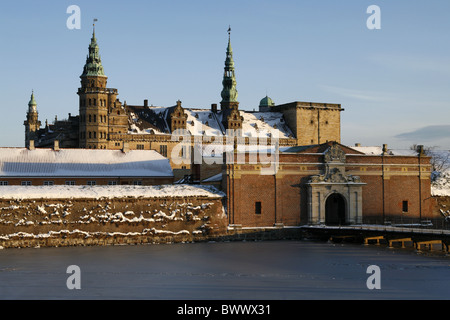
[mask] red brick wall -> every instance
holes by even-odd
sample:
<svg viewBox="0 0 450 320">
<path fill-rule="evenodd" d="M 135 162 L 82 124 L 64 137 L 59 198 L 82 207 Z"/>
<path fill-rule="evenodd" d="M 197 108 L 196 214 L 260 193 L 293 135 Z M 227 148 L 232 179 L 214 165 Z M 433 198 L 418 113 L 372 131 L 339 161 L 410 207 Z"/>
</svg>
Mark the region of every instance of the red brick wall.
<svg viewBox="0 0 450 320">
<path fill-rule="evenodd" d="M 277 176 L 260 174 L 258 165 L 241 164 L 236 166 L 228 165 L 227 183 L 225 190 L 228 194 L 228 208 L 230 224 L 240 224 L 244 226 L 271 226 L 276 223 L 282 223 L 286 225 L 300 225 L 308 222 L 308 194 L 307 183 L 311 175 L 324 174 L 323 154 L 280 154 L 280 169 Z M 363 219 L 368 222 L 375 221 L 381 224 L 383 220 L 406 218 L 423 219 L 432 217 L 431 202 L 427 199 L 431 198 L 431 191 L 428 166 L 421 174 L 426 178 L 419 179 L 419 157 L 387 156 L 352 155 L 347 157 L 346 173 L 361 177 L 361 182 L 366 183 L 362 188 L 363 210 Z M 255 214 L 255 202 L 261 202 L 262 210 L 261 214 Z M 429 165 L 429 158 L 425 157 L 420 159 L 421 165 Z M 404 213 L 402 209 L 403 201 L 408 201 L 408 212 Z M 382 163 L 390 169 L 384 173 L 387 177 L 383 179 Z M 234 168 L 234 173 L 237 177 L 233 179 L 230 168 Z"/>
</svg>

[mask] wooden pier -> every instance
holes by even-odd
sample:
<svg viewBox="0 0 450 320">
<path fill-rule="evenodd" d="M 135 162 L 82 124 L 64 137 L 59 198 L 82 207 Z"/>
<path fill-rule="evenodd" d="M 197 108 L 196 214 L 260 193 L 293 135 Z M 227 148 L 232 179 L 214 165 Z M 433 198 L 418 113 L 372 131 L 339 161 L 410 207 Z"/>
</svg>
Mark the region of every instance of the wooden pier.
<svg viewBox="0 0 450 320">
<path fill-rule="evenodd" d="M 406 248 L 406 243 L 410 243 L 416 250 L 434 250 L 436 246 L 444 252 L 449 253 L 450 237 L 450 230 L 439 230 L 426 228 L 408 227 L 370 225 L 331 226 L 318 225 L 320 226 L 301 226 L 302 231 L 307 237 L 325 239 L 333 241 L 347 241 L 360 242 L 367 245 L 372 244 L 379 245 L 383 243 L 387 245 L 391 248 L 398 246 L 402 248 Z"/>
</svg>

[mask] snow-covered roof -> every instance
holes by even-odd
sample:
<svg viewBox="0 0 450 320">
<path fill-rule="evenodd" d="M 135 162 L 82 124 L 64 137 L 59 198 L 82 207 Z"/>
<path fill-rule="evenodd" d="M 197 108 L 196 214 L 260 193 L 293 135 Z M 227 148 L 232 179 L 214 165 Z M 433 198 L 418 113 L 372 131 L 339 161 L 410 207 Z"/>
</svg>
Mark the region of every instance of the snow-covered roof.
<svg viewBox="0 0 450 320">
<path fill-rule="evenodd" d="M 219 174 L 214 175 L 203 180 L 202 182 L 218 182 L 222 181 L 222 173 L 217 173 Z"/>
<path fill-rule="evenodd" d="M 216 114 L 209 110 L 199 109 L 185 109 L 185 113 L 188 115 L 186 128 L 190 133 L 192 135 L 196 136 L 200 135 L 213 136 L 221 136 L 223 131 L 223 127 L 220 122 L 221 120 L 221 115 Z"/>
<path fill-rule="evenodd" d="M 381 155 L 384 149 L 380 146 L 361 146 L 357 147 L 350 147 L 355 150 L 363 153 L 367 155 Z M 417 151 L 413 150 L 405 149 L 388 149 L 388 154 L 390 155 L 403 156 L 417 156 Z"/>
<path fill-rule="evenodd" d="M 294 135 L 283 119 L 283 114 L 279 112 L 250 112 L 240 110 L 240 114 L 243 118 L 242 135 L 245 137 L 266 137 L 285 138 L 294 137 Z M 155 107 L 150 107 L 134 109 L 129 111 L 131 118 L 130 133 L 147 134 L 166 134 L 170 133 L 169 123 L 170 111 L 173 107 Z M 227 133 L 222 123 L 222 111 L 214 112 L 210 109 L 190 108 L 184 108 L 184 111 L 187 115 L 186 128 L 192 136 L 222 136 Z"/>
<path fill-rule="evenodd" d="M 52 176 L 63 176 L 78 177 L 87 176 L 108 177 L 112 176 L 133 177 L 170 177 L 174 175 L 170 165 L 169 160 L 153 150 L 132 150 L 125 153 L 120 150 L 76 149 L 62 149 L 58 150 L 48 149 L 37 149 L 31 150 L 24 148 L 0 148 L 0 177 L 10 176 L 8 177 L 21 176 L 33 177 Z"/>
<path fill-rule="evenodd" d="M 240 114 L 244 117 L 243 124 L 243 136 L 252 137 L 266 137 L 285 138 L 294 137 L 292 132 L 284 121 L 282 113 L 274 112 L 256 112 L 252 113 L 248 112 L 242 112 L 241 110 Z"/>
</svg>

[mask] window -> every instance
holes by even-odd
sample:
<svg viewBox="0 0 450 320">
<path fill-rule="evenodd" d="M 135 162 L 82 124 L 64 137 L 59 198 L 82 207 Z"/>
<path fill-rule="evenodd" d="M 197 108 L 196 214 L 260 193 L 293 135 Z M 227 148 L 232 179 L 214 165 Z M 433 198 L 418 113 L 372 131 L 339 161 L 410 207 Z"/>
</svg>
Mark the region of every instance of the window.
<svg viewBox="0 0 450 320">
<path fill-rule="evenodd" d="M 89 186 L 93 186 L 96 185 L 96 181 L 94 180 L 89 180 L 91 181 L 87 181 L 87 185 Z"/>
<path fill-rule="evenodd" d="M 3 186 L 1 185 L 5 186 L 9 184 L 9 182 L 7 181 L 0 181 L 0 186 Z"/>
<path fill-rule="evenodd" d="M 144 150 L 144 145 L 140 144 L 137 144 L 137 150 Z"/>
<path fill-rule="evenodd" d="M 142 185 L 142 180 L 135 180 L 134 182 L 133 180 L 133 185 Z"/>
<path fill-rule="evenodd" d="M 53 186 L 54 185 L 54 181 L 44 181 L 43 184 L 45 186 Z"/>
<path fill-rule="evenodd" d="M 75 185 L 75 181 L 65 181 L 65 185 Z"/>
<path fill-rule="evenodd" d="M 255 214 L 261 214 L 262 210 L 261 202 L 255 202 Z"/>
<path fill-rule="evenodd" d="M 407 211 L 408 213 L 408 201 L 403 201 L 402 204 L 402 211 L 406 213 Z"/>
<path fill-rule="evenodd" d="M 108 185 L 117 185 L 117 181 L 108 181 Z"/>
<path fill-rule="evenodd" d="M 31 181 L 21 181 L 21 185 L 24 186 L 31 186 L 32 185 Z"/>
<path fill-rule="evenodd" d="M 167 145 L 160 145 L 160 154 L 165 157 L 167 157 Z"/>
</svg>

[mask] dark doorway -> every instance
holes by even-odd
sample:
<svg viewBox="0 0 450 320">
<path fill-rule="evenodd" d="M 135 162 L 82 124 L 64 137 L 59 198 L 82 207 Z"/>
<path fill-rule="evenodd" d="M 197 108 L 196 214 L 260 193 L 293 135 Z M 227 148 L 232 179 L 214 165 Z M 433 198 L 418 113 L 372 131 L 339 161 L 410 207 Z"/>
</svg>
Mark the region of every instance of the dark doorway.
<svg viewBox="0 0 450 320">
<path fill-rule="evenodd" d="M 345 201 L 342 195 L 338 194 L 339 193 L 334 193 L 327 198 L 325 206 L 325 221 L 326 225 L 344 225 L 346 221 L 345 220 Z"/>
</svg>

